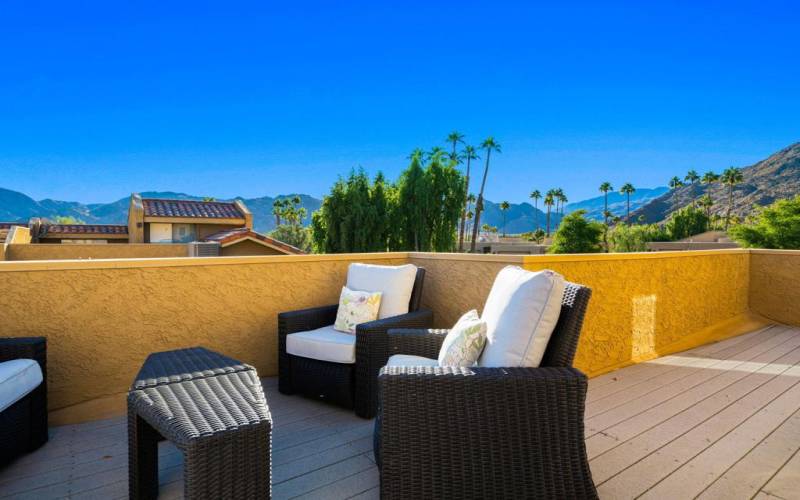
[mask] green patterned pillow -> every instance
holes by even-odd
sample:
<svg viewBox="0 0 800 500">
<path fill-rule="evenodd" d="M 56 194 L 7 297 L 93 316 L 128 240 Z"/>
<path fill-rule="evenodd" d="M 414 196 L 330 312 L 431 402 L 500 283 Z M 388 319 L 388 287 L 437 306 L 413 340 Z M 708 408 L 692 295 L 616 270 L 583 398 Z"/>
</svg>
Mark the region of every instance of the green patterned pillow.
<svg viewBox="0 0 800 500">
<path fill-rule="evenodd" d="M 486 342 L 487 327 L 486 322 L 480 319 L 476 310 L 472 310 L 462 316 L 449 332 L 444 341 L 440 350 L 438 361 L 440 366 L 449 366 L 468 367 L 476 364 L 482 352 Z"/>
<path fill-rule="evenodd" d="M 344 286 L 341 292 L 334 329 L 355 335 L 356 325 L 367 322 L 377 320 L 381 302 L 382 292 L 368 292 L 352 290 Z"/>
</svg>

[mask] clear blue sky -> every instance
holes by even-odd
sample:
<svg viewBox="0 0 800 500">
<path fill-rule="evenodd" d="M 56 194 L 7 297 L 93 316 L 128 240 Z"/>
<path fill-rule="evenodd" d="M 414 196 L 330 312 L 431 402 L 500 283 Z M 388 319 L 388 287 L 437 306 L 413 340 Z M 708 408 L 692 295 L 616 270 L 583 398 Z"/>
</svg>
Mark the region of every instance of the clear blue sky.
<svg viewBox="0 0 800 500">
<path fill-rule="evenodd" d="M 111 201 L 138 190 L 171 190 L 219 197 L 272 195 L 292 191 L 322 196 L 337 176 L 357 166 L 395 178 L 412 148 L 439 145 L 451 129 L 461 130 L 473 144 L 492 134 L 504 146 L 493 163 L 486 195 L 491 200 L 523 201 L 533 188 L 563 187 L 572 201 L 596 195 L 601 180 L 647 187 L 662 185 L 675 173 L 746 165 L 800 139 L 800 7 L 796 1 L 706 2 L 547 3 L 523 2 L 282 2 L 278 3 L 194 2 L 45 2 L 3 1 L 0 27 L 0 185 L 34 196 L 90 202 Z"/>
</svg>

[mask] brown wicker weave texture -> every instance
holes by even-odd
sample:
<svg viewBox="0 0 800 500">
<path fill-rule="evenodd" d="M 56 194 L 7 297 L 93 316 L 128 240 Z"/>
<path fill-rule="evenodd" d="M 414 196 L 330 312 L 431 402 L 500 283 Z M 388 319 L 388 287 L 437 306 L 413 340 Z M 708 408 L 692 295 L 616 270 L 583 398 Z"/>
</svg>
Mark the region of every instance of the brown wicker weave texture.
<svg viewBox="0 0 800 500">
<path fill-rule="evenodd" d="M 233 498 L 252 499 L 269 498 L 271 494 L 271 472 L 270 461 L 272 420 L 257 373 L 252 367 L 205 349 L 195 348 L 151 355 L 143 367 L 128 396 L 128 407 L 130 498 L 156 498 L 158 489 L 157 443 L 161 436 L 173 442 L 184 453 L 184 494 L 186 498 L 206 499 Z"/>
<path fill-rule="evenodd" d="M 381 467 L 381 497 L 386 498 L 597 498 L 589 467 L 584 442 L 584 416 L 587 381 L 585 375 L 571 367 L 591 290 L 569 283 L 563 301 L 561 316 L 540 368 L 484 368 L 400 367 L 384 368 L 379 377 L 381 405 L 375 431 L 375 455 Z M 447 330 L 391 330 L 389 334 L 391 352 L 436 358 Z"/>
</svg>

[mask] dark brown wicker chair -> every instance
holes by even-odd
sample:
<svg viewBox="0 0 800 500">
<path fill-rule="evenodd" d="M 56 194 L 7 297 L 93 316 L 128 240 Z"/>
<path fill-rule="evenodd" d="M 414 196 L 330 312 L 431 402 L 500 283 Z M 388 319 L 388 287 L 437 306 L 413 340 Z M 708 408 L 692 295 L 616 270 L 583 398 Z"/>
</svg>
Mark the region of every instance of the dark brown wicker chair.
<svg viewBox="0 0 800 500">
<path fill-rule="evenodd" d="M 433 311 L 420 308 L 425 272 L 424 268 L 418 268 L 409 306 L 409 313 L 358 325 L 356 329 L 356 360 L 354 364 L 335 363 L 291 355 L 286 352 L 286 336 L 292 333 L 312 330 L 334 324 L 337 314 L 338 304 L 278 314 L 278 340 L 279 392 L 286 394 L 297 393 L 320 398 L 355 410 L 356 414 L 364 418 L 374 418 L 377 408 L 377 378 L 379 371 L 388 361 L 388 338 L 387 331 L 391 328 L 426 328 L 431 326 L 433 321 Z"/>
<path fill-rule="evenodd" d="M 587 377 L 572 366 L 591 290 L 579 285 L 567 284 L 560 317 L 539 368 L 385 367 L 379 375 L 380 403 L 374 438 L 375 456 L 380 468 L 382 499 L 445 498 L 597 498 L 597 493 L 590 473 L 584 441 L 584 417 Z M 447 330 L 393 330 L 388 333 L 391 352 L 436 358 Z"/>
<path fill-rule="evenodd" d="M 46 339 L 42 337 L 22 337 L 18 338 L 0 338 L 0 363 L 16 359 L 32 359 L 38 362 L 42 371 L 43 381 L 38 387 L 0 413 L 0 466 L 5 465 L 18 456 L 36 449 L 45 443 L 48 439 L 47 384 L 46 357 Z"/>
</svg>

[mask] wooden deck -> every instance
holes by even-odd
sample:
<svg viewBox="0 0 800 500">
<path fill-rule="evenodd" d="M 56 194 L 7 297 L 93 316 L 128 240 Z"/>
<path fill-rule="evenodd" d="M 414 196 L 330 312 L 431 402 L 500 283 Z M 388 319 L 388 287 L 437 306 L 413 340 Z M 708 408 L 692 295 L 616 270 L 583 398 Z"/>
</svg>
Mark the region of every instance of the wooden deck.
<svg viewBox="0 0 800 500">
<path fill-rule="evenodd" d="M 627 368 L 591 380 L 587 405 L 586 439 L 592 470 L 601 498 L 800 498 L 800 328 L 774 327 Z M 275 379 L 263 380 L 275 424 L 273 439 L 273 492 L 275 498 L 378 498 L 378 475 L 371 452 L 372 422 L 359 419 L 349 412 L 304 398 L 283 396 L 277 392 Z M 127 494 L 127 444 L 124 418 L 51 428 L 51 441 L 38 451 L 15 462 L 0 472 L 0 498 L 124 498 Z M 182 494 L 181 457 L 175 448 L 165 442 L 160 449 L 161 498 L 179 498 Z"/>
</svg>

